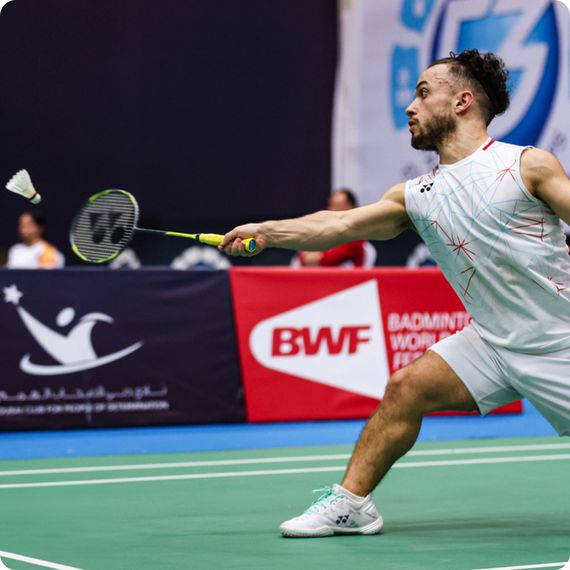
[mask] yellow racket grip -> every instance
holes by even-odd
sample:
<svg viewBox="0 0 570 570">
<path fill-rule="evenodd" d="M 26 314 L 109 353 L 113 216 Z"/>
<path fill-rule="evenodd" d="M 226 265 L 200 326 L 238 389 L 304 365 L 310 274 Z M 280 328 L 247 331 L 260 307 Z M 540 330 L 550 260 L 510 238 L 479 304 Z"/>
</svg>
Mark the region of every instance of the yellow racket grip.
<svg viewBox="0 0 570 570">
<path fill-rule="evenodd" d="M 197 234 L 197 239 L 202 243 L 209 245 L 218 246 L 222 243 L 224 236 L 219 234 L 207 234 L 203 233 L 201 234 Z M 246 251 L 249 253 L 255 252 L 256 246 L 256 242 L 254 238 L 247 238 L 242 240 Z"/>
</svg>

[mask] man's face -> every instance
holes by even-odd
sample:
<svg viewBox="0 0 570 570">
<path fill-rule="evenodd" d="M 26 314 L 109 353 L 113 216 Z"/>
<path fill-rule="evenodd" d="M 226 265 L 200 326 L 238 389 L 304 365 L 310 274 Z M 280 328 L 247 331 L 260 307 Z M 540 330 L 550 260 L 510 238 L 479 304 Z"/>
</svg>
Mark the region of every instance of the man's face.
<svg viewBox="0 0 570 570">
<path fill-rule="evenodd" d="M 42 237 L 43 230 L 34 220 L 29 214 L 22 214 L 19 219 L 18 232 L 21 238 L 24 243 L 29 244 L 33 243 Z"/>
<path fill-rule="evenodd" d="M 441 64 L 425 70 L 420 77 L 416 89 L 415 98 L 405 111 L 409 118 L 408 122 L 412 138 L 411 143 L 414 148 L 420 150 L 437 150 L 441 145 L 456 129 L 457 124 L 452 105 L 453 101 L 451 83 L 447 64 Z"/>
<path fill-rule="evenodd" d="M 341 191 L 337 191 L 332 194 L 329 198 L 328 203 L 328 209 L 334 211 L 341 211 L 351 209 L 353 207 L 347 199 L 346 194 Z"/>
</svg>

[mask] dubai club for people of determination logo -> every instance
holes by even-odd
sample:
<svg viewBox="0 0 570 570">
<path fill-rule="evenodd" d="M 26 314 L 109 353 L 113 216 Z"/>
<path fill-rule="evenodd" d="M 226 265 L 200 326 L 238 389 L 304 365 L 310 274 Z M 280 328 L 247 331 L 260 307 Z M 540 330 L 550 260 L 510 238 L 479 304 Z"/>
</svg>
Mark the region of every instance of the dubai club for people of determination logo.
<svg viewBox="0 0 570 570">
<path fill-rule="evenodd" d="M 100 312 L 92 312 L 76 319 L 76 311 L 71 307 L 62 308 L 56 318 L 56 326 L 62 329 L 66 329 L 75 321 L 67 333 L 61 332 L 43 323 L 35 317 L 20 304 L 23 294 L 14 283 L 13 285 L 3 288 L 5 302 L 14 305 L 23 324 L 31 335 L 46 353 L 50 355 L 59 364 L 40 364 L 33 362 L 30 353 L 24 355 L 20 361 L 20 369 L 29 375 L 47 376 L 67 374 L 88 370 L 105 365 L 123 358 L 133 353 L 143 345 L 142 340 L 110 354 L 99 356 L 94 349 L 91 336 L 94 327 L 99 323 L 113 324 L 114 320 L 111 316 Z"/>
</svg>

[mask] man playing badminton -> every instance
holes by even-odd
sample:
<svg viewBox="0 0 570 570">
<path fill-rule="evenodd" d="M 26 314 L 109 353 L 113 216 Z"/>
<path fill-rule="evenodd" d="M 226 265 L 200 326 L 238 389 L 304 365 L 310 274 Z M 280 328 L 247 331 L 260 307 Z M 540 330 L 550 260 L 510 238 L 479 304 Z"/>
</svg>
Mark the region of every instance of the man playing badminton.
<svg viewBox="0 0 570 570">
<path fill-rule="evenodd" d="M 351 240 L 386 240 L 411 227 L 417 231 L 474 320 L 465 329 L 433 345 L 420 358 L 391 376 L 383 401 L 365 426 L 349 463 L 341 486 L 337 484 L 301 515 L 280 525 L 284 536 L 309 537 L 339 534 L 374 534 L 382 531 L 383 521 L 371 500 L 371 493 L 393 465 L 416 441 L 424 414 L 440 410 L 478 410 L 482 415 L 523 396 L 528 398 L 561 435 L 570 435 L 570 263 L 559 219 L 570 224 L 570 182 L 558 160 L 546 151 L 493 141 L 486 132 L 491 120 L 508 109 L 507 72 L 501 58 L 471 49 L 435 62 L 422 73 L 413 99 L 407 110 L 413 148 L 437 151 L 440 165 L 424 176 L 393 186 L 378 203 L 342 212 L 323 211 L 297 219 L 239 226 L 227 234 L 220 248 L 232 255 L 246 255 L 240 238 L 255 237 L 259 253 L 265 246 L 305 250 L 325 250 Z"/>
</svg>

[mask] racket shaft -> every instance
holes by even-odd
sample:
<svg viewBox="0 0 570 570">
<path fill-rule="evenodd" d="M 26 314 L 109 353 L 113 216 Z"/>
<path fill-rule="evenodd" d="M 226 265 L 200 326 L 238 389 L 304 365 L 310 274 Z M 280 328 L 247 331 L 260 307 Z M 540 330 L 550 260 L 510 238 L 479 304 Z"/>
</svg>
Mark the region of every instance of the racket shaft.
<svg viewBox="0 0 570 570">
<path fill-rule="evenodd" d="M 221 244 L 223 240 L 223 235 L 215 234 L 208 234 L 204 233 L 198 234 L 187 234 L 176 232 L 167 232 L 167 236 L 168 235 L 179 237 L 189 237 L 195 239 L 204 244 L 208 245 L 217 246 Z"/>
</svg>

